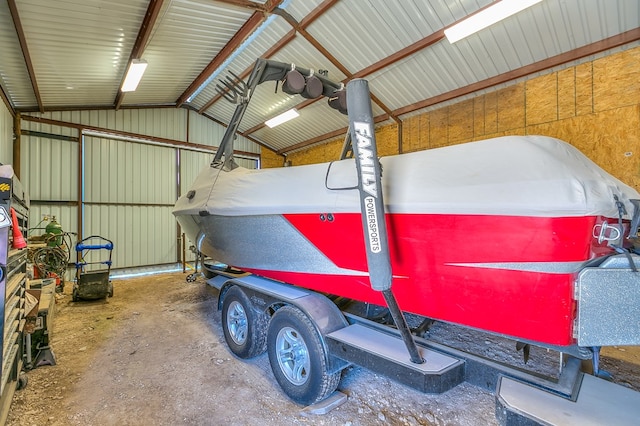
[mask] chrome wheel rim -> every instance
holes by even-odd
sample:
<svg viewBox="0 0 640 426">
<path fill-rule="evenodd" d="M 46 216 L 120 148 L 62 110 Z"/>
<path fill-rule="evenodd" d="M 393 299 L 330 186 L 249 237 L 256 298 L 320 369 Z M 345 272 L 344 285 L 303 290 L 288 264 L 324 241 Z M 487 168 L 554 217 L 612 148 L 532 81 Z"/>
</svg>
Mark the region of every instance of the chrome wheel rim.
<svg viewBox="0 0 640 426">
<path fill-rule="evenodd" d="M 241 345 L 245 343 L 247 339 L 248 329 L 248 322 L 245 310 L 241 303 L 236 301 L 232 301 L 229 306 L 227 313 L 227 326 L 229 334 L 232 339 L 237 345 Z"/>
<path fill-rule="evenodd" d="M 276 351 L 278 363 L 282 372 L 289 381 L 296 385 L 302 385 L 308 380 L 310 371 L 310 362 L 308 349 L 303 339 L 298 331 L 290 327 L 284 327 L 278 333 L 276 339 Z"/>
</svg>

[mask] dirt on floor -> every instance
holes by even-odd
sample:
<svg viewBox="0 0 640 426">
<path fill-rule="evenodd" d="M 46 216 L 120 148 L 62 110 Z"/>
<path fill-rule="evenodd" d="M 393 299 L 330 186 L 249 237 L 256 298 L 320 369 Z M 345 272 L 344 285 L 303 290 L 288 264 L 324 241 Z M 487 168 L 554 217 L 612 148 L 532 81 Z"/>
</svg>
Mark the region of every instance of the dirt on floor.
<svg viewBox="0 0 640 426">
<path fill-rule="evenodd" d="M 56 303 L 51 343 L 57 365 L 39 367 L 27 372 L 28 386 L 16 392 L 8 418 L 8 425 L 243 425 L 266 424 L 359 425 L 498 425 L 495 415 L 495 397 L 490 392 L 466 383 L 440 395 L 426 395 L 359 367 L 350 367 L 345 370 L 338 389 L 349 397 L 345 403 L 325 414 L 309 414 L 283 394 L 273 376 L 266 353 L 248 361 L 235 358 L 225 344 L 217 303 L 218 293 L 201 278 L 189 283 L 181 272 L 114 281 L 114 297 L 97 301 L 71 302 L 69 285 Z M 602 363 L 621 380 L 621 384 L 640 390 L 640 352 L 626 348 L 611 348 L 613 357 L 607 356 Z M 464 347 L 472 339 L 476 345 L 491 347 L 492 352 L 503 353 L 491 339 L 470 337 L 464 331 L 433 328 L 431 333 L 447 335 Z M 532 363 L 537 353 L 532 350 Z"/>
</svg>

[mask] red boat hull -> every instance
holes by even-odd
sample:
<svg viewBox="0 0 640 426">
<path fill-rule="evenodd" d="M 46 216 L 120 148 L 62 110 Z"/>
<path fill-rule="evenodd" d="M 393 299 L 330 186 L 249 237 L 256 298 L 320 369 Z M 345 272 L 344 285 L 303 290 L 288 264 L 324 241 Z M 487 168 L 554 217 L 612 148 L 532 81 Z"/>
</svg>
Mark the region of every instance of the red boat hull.
<svg viewBox="0 0 640 426">
<path fill-rule="evenodd" d="M 599 244 L 592 236 L 594 226 L 602 219 L 595 217 L 539 217 L 388 214 L 387 219 L 392 266 L 394 277 L 392 289 L 402 310 L 437 319 L 528 340 L 563 346 L 575 343 L 572 330 L 575 315 L 574 284 L 578 270 L 589 259 L 612 252 L 605 244 Z M 293 214 L 284 216 L 306 239 L 340 268 L 365 272 L 367 268 L 359 214 L 335 214 L 332 221 L 320 219 L 321 214 Z M 305 273 L 246 268 L 250 265 L 236 265 L 254 273 L 322 292 L 384 305 L 382 295 L 371 289 L 366 275 L 331 275 L 311 272 Z"/>
</svg>

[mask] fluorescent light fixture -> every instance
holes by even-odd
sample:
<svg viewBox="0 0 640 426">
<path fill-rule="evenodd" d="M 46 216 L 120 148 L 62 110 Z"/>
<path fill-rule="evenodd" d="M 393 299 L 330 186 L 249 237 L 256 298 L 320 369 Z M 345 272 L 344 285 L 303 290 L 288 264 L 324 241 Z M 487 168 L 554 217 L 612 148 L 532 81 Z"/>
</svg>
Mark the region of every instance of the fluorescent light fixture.
<svg viewBox="0 0 640 426">
<path fill-rule="evenodd" d="M 542 1 L 543 0 L 503 0 L 465 19 L 445 30 L 444 32 L 450 43 L 454 43 L 472 34 L 490 26 L 527 8 Z"/>
<path fill-rule="evenodd" d="M 130 64 L 128 69 L 123 83 L 121 89 L 122 92 L 128 92 L 135 91 L 143 75 L 148 64 L 145 60 L 137 59 L 133 59 Z"/>
<path fill-rule="evenodd" d="M 266 121 L 265 120 L 265 125 L 271 128 L 281 124 L 299 116 L 299 114 L 295 108 L 287 111 Z"/>
</svg>

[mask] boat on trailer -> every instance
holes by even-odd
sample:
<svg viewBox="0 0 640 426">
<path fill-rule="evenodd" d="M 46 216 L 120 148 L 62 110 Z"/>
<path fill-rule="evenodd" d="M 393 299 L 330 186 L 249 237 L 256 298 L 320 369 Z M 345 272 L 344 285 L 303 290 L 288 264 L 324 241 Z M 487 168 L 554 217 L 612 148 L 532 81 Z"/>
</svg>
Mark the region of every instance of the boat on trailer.
<svg viewBox="0 0 640 426">
<path fill-rule="evenodd" d="M 283 306 L 296 306 L 314 322 L 319 322 L 313 308 L 295 302 L 287 292 L 305 289 L 304 295 L 330 295 L 388 307 L 413 364 L 424 362 L 424 351 L 416 346 L 402 313 L 453 323 L 559 351 L 583 359 L 592 358 L 597 373 L 599 346 L 640 344 L 640 257 L 635 246 L 640 222 L 640 193 L 610 175 L 572 146 L 560 140 L 543 136 L 508 136 L 377 159 L 368 88 L 365 80 L 353 80 L 346 88 L 306 69 L 260 58 L 246 84 L 235 76 L 224 84 L 238 106 L 213 162 L 199 174 L 188 193 L 178 199 L 173 212 L 184 232 L 204 255 L 251 275 L 222 274 L 215 282 L 220 291 L 224 334 L 234 354 L 244 358 L 264 351 L 268 323 L 280 323 L 282 332 L 303 321 Z M 263 81 L 283 81 L 283 90 L 308 97 L 327 96 L 331 105 L 349 116 L 349 130 L 341 160 L 328 163 L 259 170 L 239 168 L 233 160 L 232 140 L 255 87 Z M 290 397 L 304 404 L 326 397 L 327 389 L 299 398 L 295 384 L 287 391 L 287 383 L 304 379 L 287 374 L 286 361 L 273 359 L 274 373 Z M 320 340 L 351 322 L 335 319 L 319 329 Z M 292 345 L 300 339 L 274 332 L 273 345 Z M 345 366 L 329 354 L 324 361 L 336 371 Z M 331 306 L 318 309 L 331 317 L 338 315 Z"/>
</svg>

